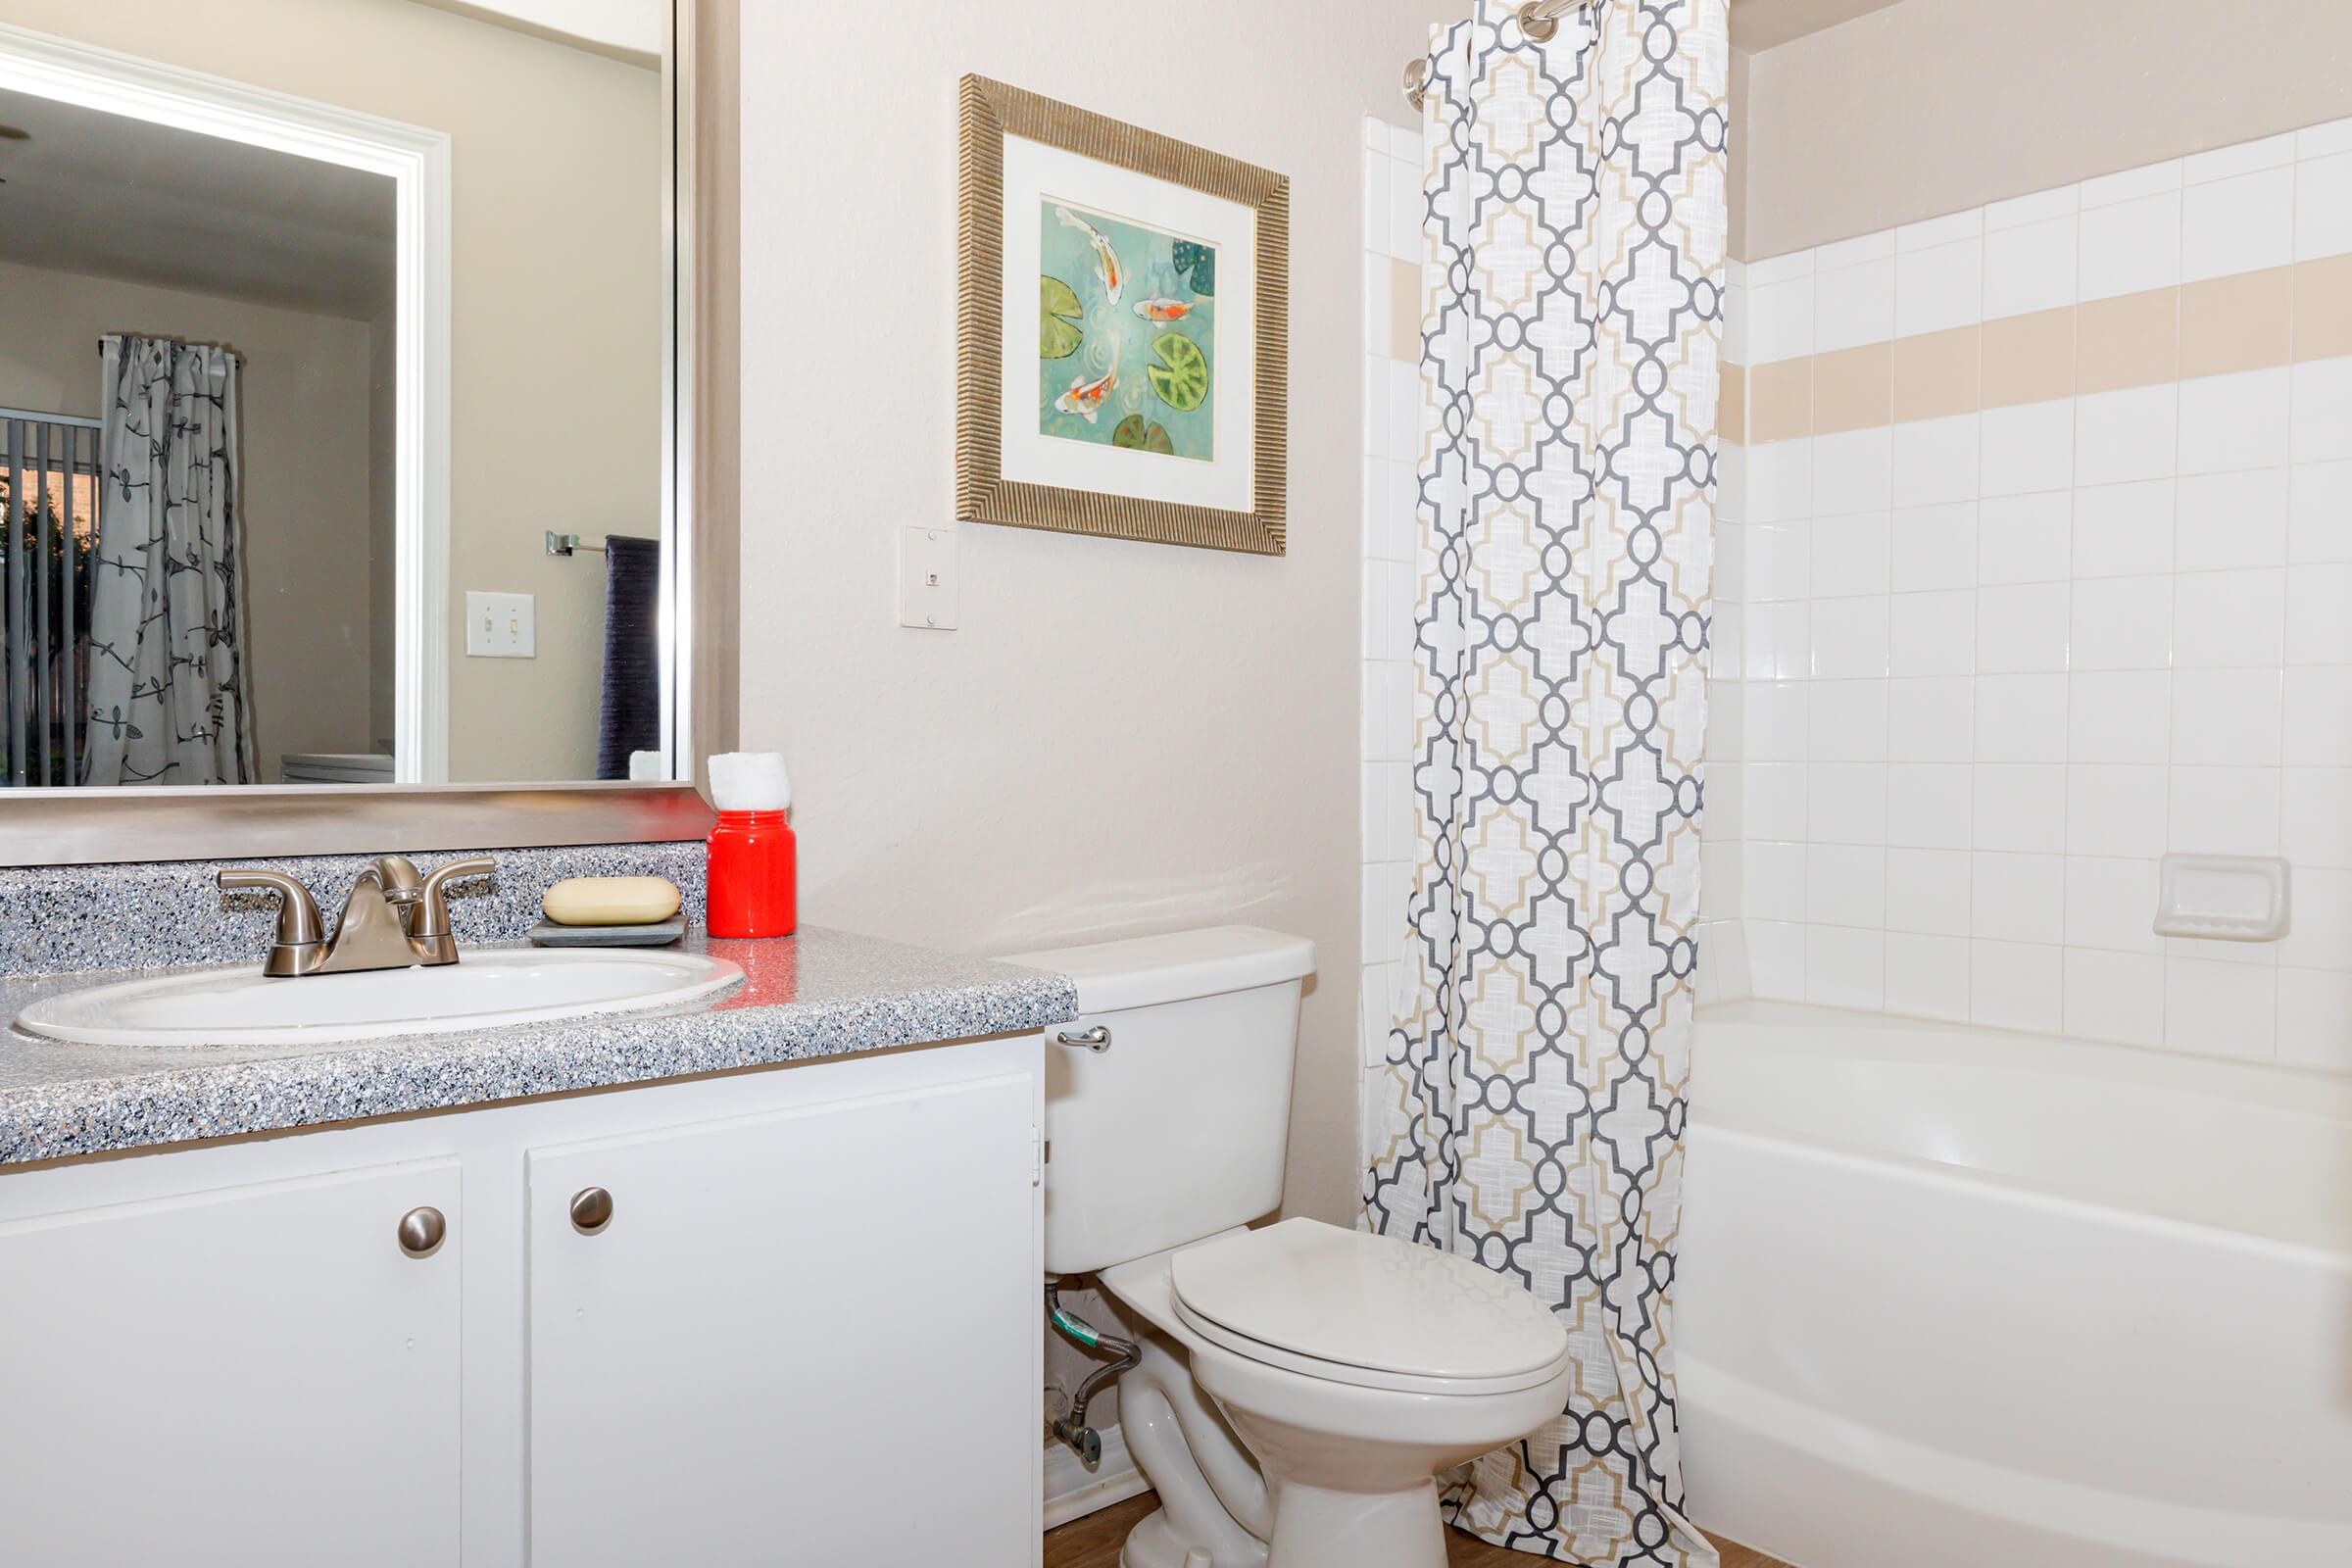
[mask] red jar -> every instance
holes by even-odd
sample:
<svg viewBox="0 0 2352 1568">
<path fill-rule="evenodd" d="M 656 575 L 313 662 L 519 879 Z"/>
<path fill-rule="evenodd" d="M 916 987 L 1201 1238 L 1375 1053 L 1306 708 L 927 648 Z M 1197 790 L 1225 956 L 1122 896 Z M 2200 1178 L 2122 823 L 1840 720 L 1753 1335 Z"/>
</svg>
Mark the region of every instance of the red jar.
<svg viewBox="0 0 2352 1568">
<path fill-rule="evenodd" d="M 791 935 L 797 927 L 797 843 L 784 809 L 757 811 L 722 811 L 708 842 L 707 919 L 709 934 L 715 938 L 767 938 Z"/>
</svg>

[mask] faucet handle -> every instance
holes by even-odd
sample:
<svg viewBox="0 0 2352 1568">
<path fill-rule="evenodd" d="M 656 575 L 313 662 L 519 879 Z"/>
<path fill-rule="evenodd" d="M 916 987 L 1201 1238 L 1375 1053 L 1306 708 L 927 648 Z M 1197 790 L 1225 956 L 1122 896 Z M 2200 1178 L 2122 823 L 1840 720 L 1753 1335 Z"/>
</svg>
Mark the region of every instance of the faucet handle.
<svg viewBox="0 0 2352 1568">
<path fill-rule="evenodd" d="M 420 941 L 446 937 L 449 933 L 449 915 L 445 891 L 450 883 L 490 875 L 495 869 L 495 862 L 489 856 L 478 856 L 445 863 L 423 877 L 417 897 L 422 899 L 422 913 L 412 936 Z"/>
<path fill-rule="evenodd" d="M 226 868 L 217 873 L 216 886 L 224 891 L 270 891 L 280 895 L 273 944 L 265 962 L 265 972 L 277 977 L 306 972 L 323 956 L 323 926 L 313 894 L 301 880 L 286 873 L 258 868 Z"/>
</svg>

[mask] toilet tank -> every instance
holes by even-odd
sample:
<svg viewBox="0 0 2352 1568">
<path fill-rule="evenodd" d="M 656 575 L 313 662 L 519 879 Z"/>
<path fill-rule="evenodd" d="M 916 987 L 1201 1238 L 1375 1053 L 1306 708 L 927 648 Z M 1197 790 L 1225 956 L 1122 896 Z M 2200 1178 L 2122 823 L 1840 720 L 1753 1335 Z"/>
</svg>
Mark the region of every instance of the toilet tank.
<svg viewBox="0 0 2352 1568">
<path fill-rule="evenodd" d="M 1300 992 L 1315 963 L 1311 941 L 1254 927 L 1228 926 L 1015 956 L 1008 960 L 1068 975 L 1076 986 L 1081 1016 L 1075 1023 L 1047 1028 L 1045 1268 L 1053 1274 L 1088 1273 L 1199 1240 L 1265 1215 L 1281 1202 Z M 1099 1053 L 1058 1039 L 1097 1028 L 1108 1030 L 1108 1045 Z"/>
</svg>

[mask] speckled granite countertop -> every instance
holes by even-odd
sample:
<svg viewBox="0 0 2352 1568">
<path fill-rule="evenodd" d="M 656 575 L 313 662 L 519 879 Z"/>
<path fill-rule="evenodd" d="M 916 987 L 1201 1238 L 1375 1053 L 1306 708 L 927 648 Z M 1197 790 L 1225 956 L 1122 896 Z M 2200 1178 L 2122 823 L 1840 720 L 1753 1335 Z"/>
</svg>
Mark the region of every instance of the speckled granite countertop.
<svg viewBox="0 0 2352 1568">
<path fill-rule="evenodd" d="M 428 1110 L 1040 1028 L 1076 1017 L 1075 987 L 1062 976 L 816 928 L 775 941 L 714 941 L 691 934 L 682 946 L 733 960 L 746 970 L 746 984 L 712 1002 L 669 1009 L 347 1045 L 266 1048 L 143 1049 L 61 1044 L 10 1031 L 0 1035 L 0 1166 Z M 123 978 L 118 971 L 0 980 L 0 1018 L 11 1019 L 36 996 Z"/>
</svg>

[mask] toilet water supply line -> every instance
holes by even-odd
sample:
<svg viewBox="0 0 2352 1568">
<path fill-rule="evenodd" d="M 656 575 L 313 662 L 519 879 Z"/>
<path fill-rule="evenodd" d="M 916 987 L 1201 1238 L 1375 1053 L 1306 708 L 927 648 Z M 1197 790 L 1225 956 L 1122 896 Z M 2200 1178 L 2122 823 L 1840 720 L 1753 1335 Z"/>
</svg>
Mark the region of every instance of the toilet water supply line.
<svg viewBox="0 0 2352 1568">
<path fill-rule="evenodd" d="M 1051 1433 L 1074 1451 L 1090 1471 L 1099 1465 L 1102 1453 L 1100 1434 L 1085 1424 L 1085 1413 L 1093 1396 L 1104 1385 L 1139 1364 L 1141 1351 L 1133 1342 L 1102 1333 L 1059 1304 L 1056 1281 L 1047 1280 L 1044 1290 L 1049 1321 L 1061 1336 L 1084 1350 L 1111 1354 L 1115 1359 L 1096 1369 L 1079 1385 L 1066 1416 L 1052 1422 Z"/>
</svg>

